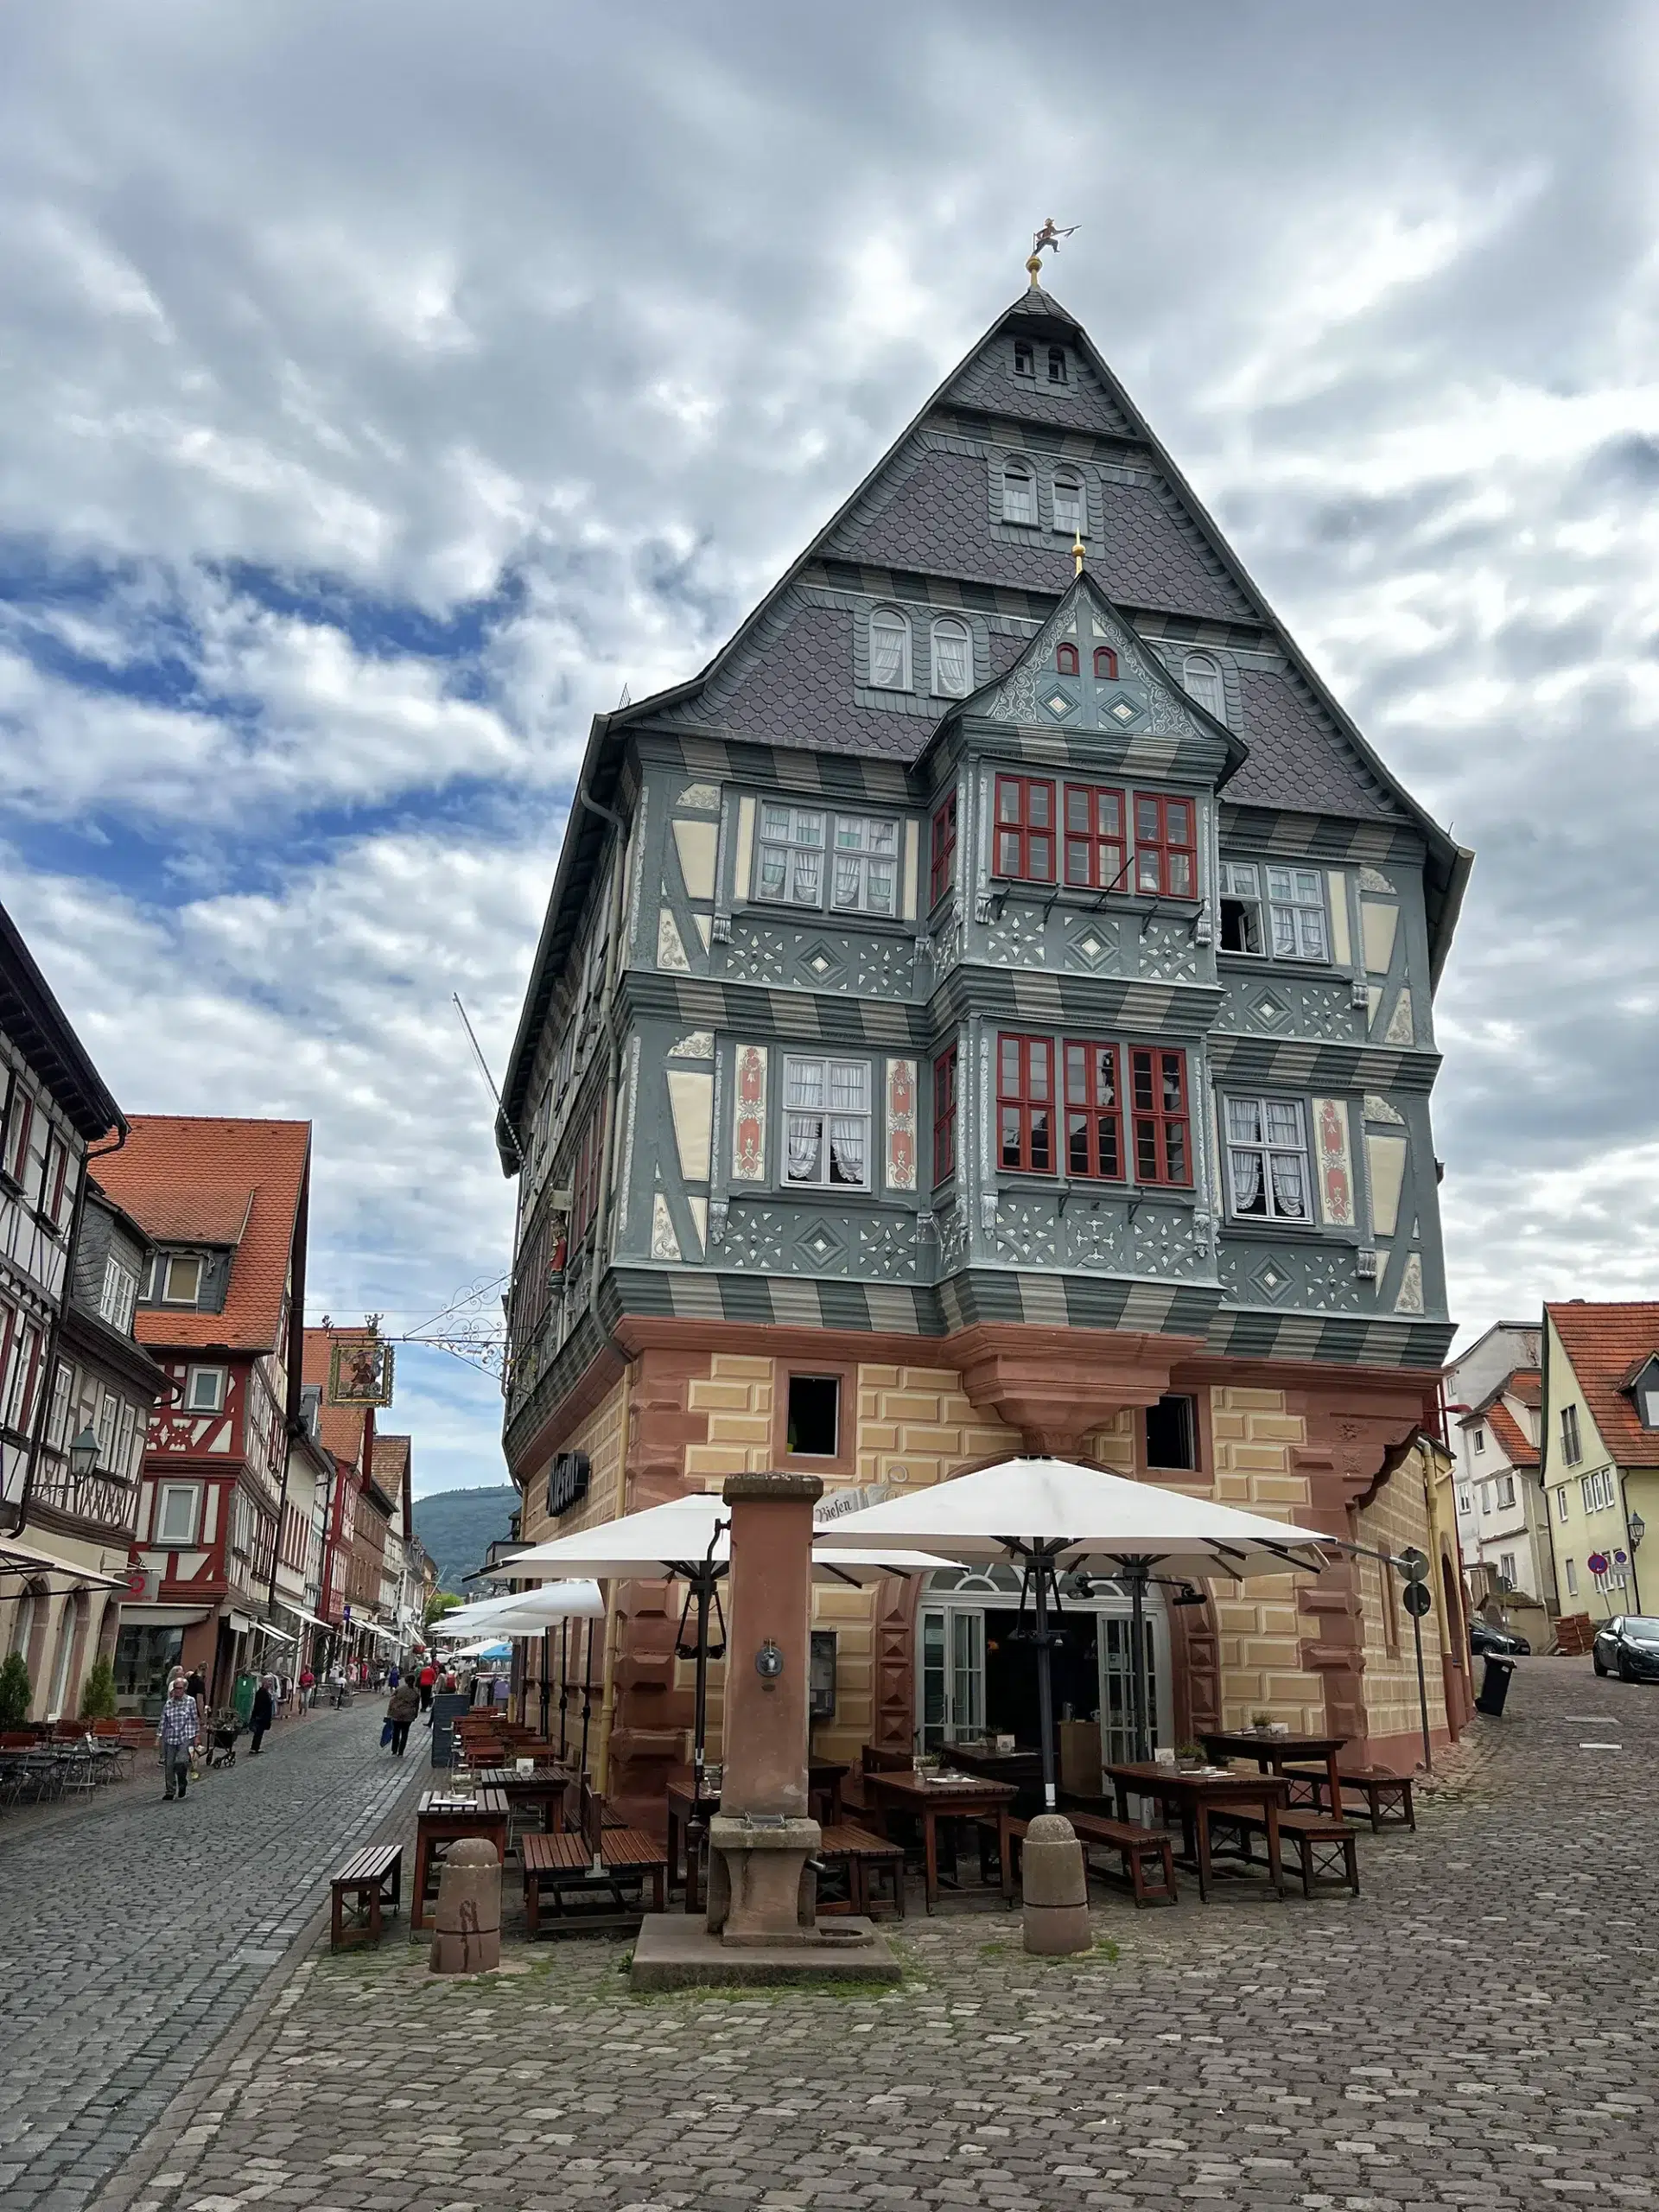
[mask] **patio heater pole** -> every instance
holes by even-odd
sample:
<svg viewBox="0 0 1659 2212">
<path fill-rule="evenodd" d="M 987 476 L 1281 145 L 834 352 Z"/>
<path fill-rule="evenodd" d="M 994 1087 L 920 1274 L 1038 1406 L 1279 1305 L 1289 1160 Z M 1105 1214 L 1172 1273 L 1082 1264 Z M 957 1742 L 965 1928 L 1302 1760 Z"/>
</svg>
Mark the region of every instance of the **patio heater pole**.
<svg viewBox="0 0 1659 2212">
<path fill-rule="evenodd" d="M 1145 1601 L 1148 1568 L 1146 1559 L 1138 1559 L 1131 1562 L 1129 1576 L 1132 1606 L 1132 1657 L 1131 1679 L 1136 1763 L 1145 1763 L 1149 1758 L 1145 1635 Z"/>
<path fill-rule="evenodd" d="M 588 1758 L 589 1727 L 591 1711 L 591 1675 L 594 1628 L 591 1617 L 588 1622 L 582 1694 L 581 1751 L 579 1772 L 585 1778 L 588 1774 Z"/>
<path fill-rule="evenodd" d="M 569 1623 L 568 1616 L 561 1622 L 561 1675 L 559 1700 L 560 1732 L 559 1747 L 561 1763 L 564 1759 L 567 1747 L 566 1724 L 569 1688 L 568 1680 L 569 1664 Z"/>
<path fill-rule="evenodd" d="M 1034 1609 L 1035 1629 L 1033 1639 L 1038 1652 L 1038 1679 L 1045 1811 L 1052 1815 L 1057 1809 L 1051 1658 L 1052 1638 L 1048 1624 L 1048 1585 L 1053 1570 L 1051 1553 L 1039 1543 L 1027 1553 L 1035 1569 Z"/>
<path fill-rule="evenodd" d="M 551 1624 L 543 1629 L 543 1648 L 540 1673 L 539 1693 L 540 1733 L 544 1742 L 548 1736 L 550 1698 Z"/>
</svg>

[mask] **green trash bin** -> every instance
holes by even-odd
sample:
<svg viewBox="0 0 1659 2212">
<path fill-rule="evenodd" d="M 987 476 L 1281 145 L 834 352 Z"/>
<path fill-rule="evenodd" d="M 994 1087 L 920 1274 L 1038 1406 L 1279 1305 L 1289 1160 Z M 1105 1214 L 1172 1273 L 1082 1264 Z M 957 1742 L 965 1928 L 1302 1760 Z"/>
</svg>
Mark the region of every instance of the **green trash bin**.
<svg viewBox="0 0 1659 2212">
<path fill-rule="evenodd" d="M 245 1727 L 250 1726 L 251 1708 L 258 1678 L 252 1672 L 242 1672 L 236 1676 L 232 1694 L 232 1707 L 240 1725 Z"/>
</svg>

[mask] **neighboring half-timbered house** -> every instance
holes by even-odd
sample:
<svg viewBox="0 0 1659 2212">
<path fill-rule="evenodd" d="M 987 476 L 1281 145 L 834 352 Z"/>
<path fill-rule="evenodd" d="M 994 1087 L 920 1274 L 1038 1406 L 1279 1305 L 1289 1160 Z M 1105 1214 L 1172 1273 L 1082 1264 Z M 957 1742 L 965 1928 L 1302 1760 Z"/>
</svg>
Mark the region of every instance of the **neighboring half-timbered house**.
<svg viewBox="0 0 1659 2212">
<path fill-rule="evenodd" d="M 162 1366 L 171 1389 L 150 1422 L 134 1543 L 135 1596 L 124 1606 L 117 1674 L 140 1705 L 157 1698 L 171 1665 L 200 1666 L 213 1705 L 229 1701 L 238 1674 L 282 1656 L 294 1623 L 271 1616 L 276 1554 L 291 1427 L 298 1422 L 310 1146 L 308 1122 L 143 1116 L 133 1122 L 127 1146 L 99 1164 L 99 1179 L 149 1237 L 155 1250 L 137 1293 L 136 1334 Z"/>
<path fill-rule="evenodd" d="M 1439 1064 L 1432 1005 L 1470 861 L 1382 765 L 1294 645 L 1076 321 L 1034 283 L 974 348 L 845 505 L 701 676 L 594 721 L 507 1077 L 500 1141 L 519 1190 L 505 1441 L 529 1541 L 758 1465 L 803 1466 L 861 1493 L 931 1481 L 1015 1449 L 1057 1452 L 1311 1521 L 1362 1549 L 1311 1586 L 1217 1586 L 1154 1624 L 1163 1738 L 1268 1711 L 1387 1754 L 1414 1741 L 1416 1685 L 1383 1553 L 1427 1536 L 1423 1501 L 1389 1484 L 1390 1456 L 1427 1416 L 1449 1337 L 1429 1101 Z M 839 1638 L 822 1741 L 903 1745 L 1029 1726 L 1006 1629 L 1015 1598 L 995 1578 L 941 1578 L 935 1587 L 819 1597 L 820 1626 Z M 613 1787 L 643 1802 L 683 1751 L 687 1701 L 664 1593 L 637 1585 L 618 1596 L 607 1713 Z M 1081 1604 L 1066 1702 L 1120 1747 L 1127 1601 L 1099 1591 Z"/>
</svg>

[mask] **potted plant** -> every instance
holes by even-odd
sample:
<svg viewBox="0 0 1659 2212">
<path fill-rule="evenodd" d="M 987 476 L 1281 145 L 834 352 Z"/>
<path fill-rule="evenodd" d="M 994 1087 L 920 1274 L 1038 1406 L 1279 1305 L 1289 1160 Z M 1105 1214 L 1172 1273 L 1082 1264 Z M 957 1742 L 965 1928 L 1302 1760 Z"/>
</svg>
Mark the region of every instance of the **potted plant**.
<svg viewBox="0 0 1659 2212">
<path fill-rule="evenodd" d="M 102 1654 L 94 1662 L 87 1675 L 80 1701 L 80 1718 L 90 1723 L 115 1718 L 117 1711 L 117 1693 L 111 1660 Z"/>
<path fill-rule="evenodd" d="M 1176 1758 L 1178 1768 L 1185 1771 L 1202 1770 L 1207 1764 L 1207 1758 L 1201 1745 L 1192 1742 L 1187 1742 L 1177 1745 Z"/>
<path fill-rule="evenodd" d="M 21 1653 L 13 1651 L 0 1665 L 0 1730 L 15 1730 L 22 1727 L 27 1720 L 31 1694 L 31 1682 L 27 1665 Z"/>
<path fill-rule="evenodd" d="M 1263 1734 L 1269 1732 L 1272 1727 L 1274 1716 L 1269 1711 L 1261 1710 L 1251 1713 L 1252 1726 L 1255 1733 Z"/>
</svg>

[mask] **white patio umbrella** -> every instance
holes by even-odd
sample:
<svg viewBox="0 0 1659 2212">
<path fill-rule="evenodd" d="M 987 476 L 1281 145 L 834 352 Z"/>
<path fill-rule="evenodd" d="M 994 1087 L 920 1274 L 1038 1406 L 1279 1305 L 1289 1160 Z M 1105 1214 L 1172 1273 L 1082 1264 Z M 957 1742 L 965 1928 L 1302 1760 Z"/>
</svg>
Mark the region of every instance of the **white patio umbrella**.
<svg viewBox="0 0 1659 2212">
<path fill-rule="evenodd" d="M 1319 1533 L 1187 1494 L 1053 1459 L 1017 1459 L 923 1488 L 847 1516 L 836 1523 L 836 1536 L 859 1543 L 938 1544 L 972 1564 L 1010 1560 L 1021 1567 L 1033 1605 L 1046 1806 L 1056 1806 L 1049 1607 L 1058 1604 L 1057 1577 L 1063 1573 L 1094 1573 L 1128 1583 L 1134 1611 L 1133 1654 L 1137 1756 L 1147 1756 L 1144 1598 L 1148 1580 L 1223 1575 L 1236 1579 L 1263 1572 L 1319 1570 Z"/>
<path fill-rule="evenodd" d="M 603 1617 L 606 1603 L 595 1580 L 569 1579 L 540 1585 L 537 1588 L 477 1600 L 445 1614 L 435 1626 L 442 1635 L 463 1634 L 475 1627 L 485 1628 L 508 1616 L 531 1618 L 537 1628 L 570 1617 Z"/>
<path fill-rule="evenodd" d="M 676 1656 L 696 1660 L 693 1763 L 695 1795 L 701 1796 L 705 1758 L 708 1662 L 723 1655 L 724 1645 L 710 1646 L 709 1626 L 710 1607 L 718 1611 L 717 1586 L 729 1571 L 729 1510 L 716 1493 L 689 1493 L 660 1504 L 529 1548 L 498 1563 L 498 1570 L 522 1579 L 537 1574 L 579 1574 L 605 1580 L 666 1575 L 685 1580 L 687 1589 Z M 891 1573 L 925 1572 L 960 1563 L 909 1548 L 845 1542 L 842 1522 L 814 1535 L 813 1557 L 817 1579 L 860 1582 Z M 688 1646 L 685 1638 L 687 1618 L 696 1606 L 696 1639 Z"/>
</svg>

